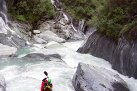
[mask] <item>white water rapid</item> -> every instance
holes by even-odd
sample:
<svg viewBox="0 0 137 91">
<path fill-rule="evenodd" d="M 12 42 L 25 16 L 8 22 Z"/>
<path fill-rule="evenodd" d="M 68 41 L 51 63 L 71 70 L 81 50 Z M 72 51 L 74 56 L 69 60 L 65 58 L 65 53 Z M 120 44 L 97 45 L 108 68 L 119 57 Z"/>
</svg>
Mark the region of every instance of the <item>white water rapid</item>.
<svg viewBox="0 0 137 91">
<path fill-rule="evenodd" d="M 50 79 L 52 79 L 53 87 L 53 91 L 75 91 L 72 85 L 72 78 L 75 72 L 79 62 L 85 63 L 90 65 L 102 67 L 117 73 L 116 71 L 112 69 L 110 64 L 106 61 L 100 58 L 94 57 L 92 55 L 86 54 L 81 54 L 76 52 L 76 50 L 80 47 L 83 42 L 83 41 L 68 42 L 64 43 L 59 43 L 52 41 L 45 45 L 39 44 L 35 44 L 31 47 L 27 47 L 22 49 L 17 50 L 17 48 L 7 46 L 10 42 L 16 45 L 17 39 L 16 41 L 14 40 L 19 37 L 13 36 L 15 37 L 15 39 L 11 39 L 13 35 L 18 35 L 18 33 L 16 33 L 12 30 L 9 27 L 7 23 L 7 16 L 3 16 L 3 13 L 6 14 L 4 8 L 6 6 L 4 0 L 0 0 L 0 42 L 2 42 L 5 44 L 0 44 L 0 74 L 4 76 L 6 83 L 6 91 L 40 91 L 41 82 L 42 80 L 45 76 L 42 72 L 46 70 L 49 74 Z M 50 62 L 48 59 L 43 60 L 27 58 L 21 58 L 28 54 L 30 54 L 31 53 L 41 53 L 46 55 L 57 54 L 61 56 L 61 59 L 53 57 L 50 58 Z M 128 86 L 131 91 L 137 91 L 137 80 L 130 78 L 127 77 L 119 74 L 126 82 Z M 6 55 L 10 55 L 10 56 L 16 52 L 17 53 L 17 57 L 1 57 L 1 56 Z M 23 42 L 18 39 L 20 41 L 17 44 L 21 44 Z M 6 38 L 7 42 L 3 41 Z M 0 89 L 0 91 L 4 91 L 1 88 Z M 54 0 L 51 1 L 54 2 Z M 9 40 L 11 40 L 11 41 L 7 41 Z M 0 81 L 1 83 L 1 78 Z"/>
<path fill-rule="evenodd" d="M 103 59 L 97 58 L 87 54 L 82 54 L 75 52 L 76 48 L 78 48 L 81 44 L 84 41 L 78 41 L 74 42 L 70 42 L 62 44 L 57 43 L 55 42 L 51 42 L 49 43 L 45 46 L 39 45 L 35 45 L 35 47 L 29 49 L 34 49 L 30 51 L 28 48 L 29 51 L 21 51 L 20 56 L 26 54 L 31 53 L 29 52 L 37 53 L 52 54 L 56 54 L 54 53 L 61 55 L 62 60 L 59 60 L 55 58 L 51 59 L 51 61 L 47 61 L 31 60 L 25 60 L 18 58 L 6 58 L 0 59 L 0 74 L 4 75 L 4 76 L 6 80 L 6 86 L 7 86 L 6 90 L 9 91 L 40 91 L 41 80 L 44 78 L 43 70 L 44 72 L 45 70 L 49 73 L 49 77 L 52 79 L 53 85 L 53 91 L 75 91 L 71 83 L 71 80 L 76 70 L 76 68 L 79 62 L 81 62 L 92 65 L 106 68 L 115 72 L 115 71 L 111 69 L 111 65 Z M 137 91 L 137 80 L 136 80 L 132 78 L 128 78 L 124 76 L 121 75 L 121 76 L 127 83 L 131 91 Z M 21 49 L 24 50 L 26 49 Z"/>
</svg>

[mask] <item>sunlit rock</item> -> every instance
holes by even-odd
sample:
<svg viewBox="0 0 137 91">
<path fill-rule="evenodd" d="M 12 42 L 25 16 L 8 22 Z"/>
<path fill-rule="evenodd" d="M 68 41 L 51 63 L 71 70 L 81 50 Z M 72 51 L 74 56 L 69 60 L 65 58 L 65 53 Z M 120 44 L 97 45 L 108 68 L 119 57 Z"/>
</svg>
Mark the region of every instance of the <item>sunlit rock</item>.
<svg viewBox="0 0 137 91">
<path fill-rule="evenodd" d="M 8 46 L 6 45 L 0 44 L 0 56 L 7 56 L 14 55 L 17 50 L 17 48 Z"/>
<path fill-rule="evenodd" d="M 42 33 L 38 30 L 33 30 L 33 33 L 35 34 L 39 34 Z"/>
<path fill-rule="evenodd" d="M 49 31 L 54 23 L 54 21 L 50 20 L 52 21 L 48 21 L 41 23 L 38 27 L 39 31 L 44 32 L 45 31 Z"/>
<path fill-rule="evenodd" d="M 42 42 L 46 41 L 48 42 L 52 41 L 61 42 L 65 42 L 65 40 L 61 38 L 60 38 L 54 33 L 50 31 L 47 31 L 43 32 L 39 34 L 38 33 L 35 37 L 34 35 L 35 42 L 36 40 L 39 44 L 41 40 L 41 42 L 44 41 Z"/>
</svg>

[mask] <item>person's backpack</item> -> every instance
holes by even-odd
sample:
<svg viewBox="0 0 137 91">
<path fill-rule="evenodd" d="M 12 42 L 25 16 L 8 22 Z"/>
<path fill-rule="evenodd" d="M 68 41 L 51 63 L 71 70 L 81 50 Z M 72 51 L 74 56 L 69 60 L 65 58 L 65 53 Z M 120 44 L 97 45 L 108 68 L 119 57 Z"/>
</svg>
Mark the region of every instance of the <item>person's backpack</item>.
<svg viewBox="0 0 137 91">
<path fill-rule="evenodd" d="M 44 91 L 52 91 L 52 84 L 50 78 L 49 80 L 44 82 Z"/>
</svg>

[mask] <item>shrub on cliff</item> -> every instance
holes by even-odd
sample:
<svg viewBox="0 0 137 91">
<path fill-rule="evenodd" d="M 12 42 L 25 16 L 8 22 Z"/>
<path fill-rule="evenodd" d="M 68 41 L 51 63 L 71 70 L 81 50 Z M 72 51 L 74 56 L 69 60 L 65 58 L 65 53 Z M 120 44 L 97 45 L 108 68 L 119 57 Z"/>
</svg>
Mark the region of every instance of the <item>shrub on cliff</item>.
<svg viewBox="0 0 137 91">
<path fill-rule="evenodd" d="M 48 18 L 53 18 L 54 14 L 55 14 L 54 9 L 50 1 L 51 0 L 7 0 L 8 2 L 8 6 L 9 12 L 12 17 L 21 21 L 23 21 L 31 23 L 31 24 L 38 21 L 41 17 L 46 16 Z"/>
<path fill-rule="evenodd" d="M 136 21 L 137 17 L 136 18 L 137 12 L 137 1 L 135 0 L 108 0 L 107 4 L 106 5 L 102 11 L 102 14 L 98 16 L 98 27 L 97 27 L 99 31 L 104 32 L 105 34 L 114 38 L 118 38 L 120 34 L 126 30 L 122 29 L 126 26 L 130 25 L 133 21 Z M 101 22 L 104 20 L 106 22 Z M 130 30 L 129 28 L 128 32 Z"/>
<path fill-rule="evenodd" d="M 65 10 L 69 13 L 75 18 L 79 20 L 82 19 L 84 19 L 88 21 L 92 18 L 92 15 L 93 17 L 95 13 L 99 11 L 102 7 L 102 5 L 103 5 L 105 0 L 70 0 L 68 1 L 64 0 L 60 0 Z"/>
<path fill-rule="evenodd" d="M 70 14 L 77 19 L 84 19 L 86 20 L 88 25 L 91 25 L 97 28 L 97 30 L 105 34 L 110 37 L 114 38 L 118 38 L 122 32 L 126 31 L 128 31 L 123 29 L 125 26 L 127 27 L 137 21 L 137 0 L 70 0 L 68 1 L 64 0 L 59 0 L 62 2 L 63 6 Z M 132 29 L 127 30 L 129 31 Z"/>
</svg>

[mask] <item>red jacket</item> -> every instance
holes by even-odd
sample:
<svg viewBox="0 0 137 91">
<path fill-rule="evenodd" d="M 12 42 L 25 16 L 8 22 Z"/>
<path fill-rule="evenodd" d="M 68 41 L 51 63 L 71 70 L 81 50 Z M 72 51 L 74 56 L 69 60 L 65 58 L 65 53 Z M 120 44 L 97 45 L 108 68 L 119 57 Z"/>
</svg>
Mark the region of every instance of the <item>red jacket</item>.
<svg viewBox="0 0 137 91">
<path fill-rule="evenodd" d="M 41 89 L 41 91 L 51 91 L 53 90 L 49 89 L 44 90 L 44 84 L 47 83 L 48 83 L 47 78 L 46 78 L 42 80 Z M 52 88 L 52 83 L 51 86 Z"/>
</svg>

